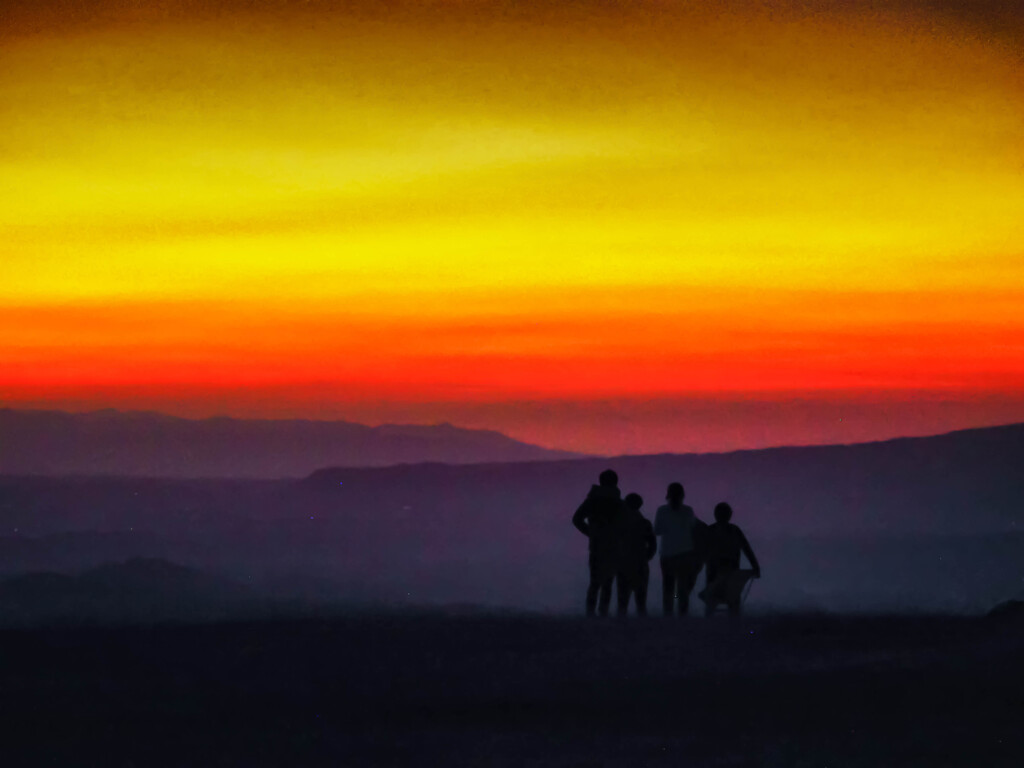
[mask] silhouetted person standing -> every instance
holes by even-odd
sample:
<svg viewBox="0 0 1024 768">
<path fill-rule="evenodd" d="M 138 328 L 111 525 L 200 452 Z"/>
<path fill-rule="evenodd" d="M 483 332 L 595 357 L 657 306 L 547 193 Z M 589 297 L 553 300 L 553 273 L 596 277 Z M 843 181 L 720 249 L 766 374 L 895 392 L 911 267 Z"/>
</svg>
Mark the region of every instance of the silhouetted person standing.
<svg viewBox="0 0 1024 768">
<path fill-rule="evenodd" d="M 674 482 L 668 486 L 666 498 L 668 503 L 659 507 L 655 515 L 654 533 L 661 538 L 661 559 L 663 610 L 664 616 L 672 615 L 677 597 L 680 616 L 688 613 L 690 594 L 695 584 L 703 561 L 700 545 L 703 531 L 708 527 L 698 520 L 692 508 L 683 504 L 685 493 L 682 483 Z"/>
<path fill-rule="evenodd" d="M 657 552 L 657 543 L 651 523 L 641 512 L 643 500 L 639 494 L 630 493 L 624 499 L 625 511 L 622 517 L 619 539 L 619 551 L 617 581 L 618 615 L 623 616 L 627 614 L 630 595 L 634 596 L 638 615 L 645 616 L 649 577 L 649 562 Z"/>
<path fill-rule="evenodd" d="M 705 602 L 705 615 L 712 614 L 717 604 L 725 602 L 731 615 L 738 615 L 740 611 L 742 586 L 747 582 L 745 576 L 760 577 L 760 566 L 742 530 L 730 522 L 734 511 L 728 503 L 720 502 L 714 509 L 715 523 L 707 528 L 707 587 L 700 595 Z M 740 572 L 740 554 L 745 555 L 751 566 L 751 572 Z"/>
<path fill-rule="evenodd" d="M 596 608 L 601 616 L 607 615 L 611 597 L 612 585 L 617 571 L 618 544 L 617 540 L 625 509 L 618 486 L 618 475 L 609 468 L 599 475 L 599 484 L 592 487 L 586 498 L 574 514 L 572 520 L 574 526 L 589 538 L 589 559 L 590 579 L 586 596 L 586 614 L 593 617 Z"/>
</svg>

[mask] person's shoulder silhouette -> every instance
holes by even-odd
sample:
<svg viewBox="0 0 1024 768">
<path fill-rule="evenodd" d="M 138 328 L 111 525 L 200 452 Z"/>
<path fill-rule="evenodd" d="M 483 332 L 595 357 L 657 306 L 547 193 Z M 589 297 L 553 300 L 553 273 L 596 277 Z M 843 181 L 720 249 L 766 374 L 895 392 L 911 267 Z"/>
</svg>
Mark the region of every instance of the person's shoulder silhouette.
<svg viewBox="0 0 1024 768">
<path fill-rule="evenodd" d="M 592 546 L 598 540 L 613 535 L 613 529 L 621 515 L 626 511 L 618 484 L 618 475 L 612 470 L 608 469 L 600 474 L 598 484 L 591 487 L 586 497 L 573 516 L 573 523 L 577 528 L 591 539 Z"/>
</svg>

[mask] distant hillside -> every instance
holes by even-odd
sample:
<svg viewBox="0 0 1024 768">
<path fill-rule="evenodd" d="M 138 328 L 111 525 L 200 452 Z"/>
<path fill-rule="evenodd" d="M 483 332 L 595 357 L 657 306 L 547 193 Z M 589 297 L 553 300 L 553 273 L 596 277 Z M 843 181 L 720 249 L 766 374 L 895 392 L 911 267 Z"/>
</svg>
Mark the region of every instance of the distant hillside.
<svg viewBox="0 0 1024 768">
<path fill-rule="evenodd" d="M 329 465 L 369 467 L 432 461 L 456 464 L 483 462 L 512 462 L 568 458 L 579 454 L 549 450 L 517 441 L 495 431 L 461 429 L 448 424 L 434 426 L 390 425 L 372 427 L 340 421 L 212 419 L 190 420 L 153 413 L 106 411 L 78 414 L 50 411 L 25 411 L 0 408 L 0 474 L 68 475 L 72 474 L 169 477 L 228 477 L 265 478 L 305 476 L 318 467 Z"/>
<path fill-rule="evenodd" d="M 418 510 L 443 498 L 448 510 L 468 499 L 485 510 L 569 509 L 606 466 L 617 470 L 623 492 L 636 491 L 644 496 L 649 515 L 663 500 L 667 483 L 677 479 L 686 486 L 687 500 L 702 517 L 709 518 L 716 502 L 727 500 L 736 508 L 737 520 L 771 533 L 894 532 L 980 532 L 1024 525 L 1024 424 L 956 431 L 942 435 L 847 445 L 790 447 L 703 454 L 667 454 L 584 459 L 568 462 L 507 466 L 381 468 L 354 474 L 350 469 L 326 468 L 310 474 L 304 484 L 342 503 L 369 508 L 401 503 L 415 504 Z"/>
<path fill-rule="evenodd" d="M 601 469 L 616 468 L 623 492 L 640 492 L 647 516 L 653 517 L 670 481 L 683 481 L 688 502 L 705 521 L 718 501 L 729 500 L 761 561 L 765 576 L 753 590 L 758 604 L 791 607 L 922 610 L 988 610 L 995 602 L 1019 596 L 1024 570 L 1024 424 L 857 445 L 799 447 L 698 455 L 665 455 L 465 465 L 431 463 L 373 468 L 324 468 L 297 480 L 271 480 L 0 476 L 0 576 L 43 571 L 71 572 L 130 557 L 160 558 L 209 573 L 222 573 L 276 598 L 400 602 L 404 604 L 459 603 L 578 611 L 586 576 L 586 542 L 569 520 Z"/>
</svg>

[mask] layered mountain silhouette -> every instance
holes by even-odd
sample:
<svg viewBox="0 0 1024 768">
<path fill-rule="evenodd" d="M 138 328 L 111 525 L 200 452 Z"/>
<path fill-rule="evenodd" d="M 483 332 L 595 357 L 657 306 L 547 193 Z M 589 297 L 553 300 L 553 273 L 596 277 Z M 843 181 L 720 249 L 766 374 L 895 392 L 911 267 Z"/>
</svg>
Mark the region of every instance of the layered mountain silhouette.
<svg viewBox="0 0 1024 768">
<path fill-rule="evenodd" d="M 444 424 L 433 426 L 401 425 L 366 426 L 342 421 L 277 420 L 251 420 L 220 417 L 201 420 L 184 419 L 155 413 L 108 410 L 77 414 L 54 411 L 0 409 L 0 474 L 101 475 L 171 477 L 303 477 L 317 467 L 333 465 L 370 467 L 431 461 L 459 464 L 483 462 L 513 462 L 567 458 L 580 455 L 522 443 L 495 431 L 466 429 Z"/>
<path fill-rule="evenodd" d="M 553 500 L 561 510 L 575 505 L 600 471 L 610 466 L 619 473 L 622 492 L 639 491 L 646 499 L 648 512 L 663 502 L 666 483 L 677 479 L 685 484 L 688 502 L 706 517 L 718 501 L 728 501 L 746 518 L 772 532 L 827 533 L 898 532 L 959 533 L 1000 530 L 1012 525 L 1024 526 L 1024 424 L 956 431 L 940 435 L 846 445 L 787 447 L 704 454 L 668 454 L 583 459 L 567 462 L 500 466 L 379 468 L 355 474 L 348 468 L 325 468 L 312 473 L 303 483 L 346 504 L 369 505 L 373 500 L 361 497 L 366 489 L 382 504 L 391 499 L 417 498 L 417 510 L 443 499 L 446 507 L 470 498 L 480 513 L 517 506 L 519 518 L 532 509 L 549 507 Z"/>
<path fill-rule="evenodd" d="M 159 558 L 235 579 L 275 598 L 439 604 L 457 603 L 578 611 L 586 577 L 586 540 L 569 523 L 573 512 L 601 470 L 611 466 L 619 472 L 622 490 L 643 495 L 645 515 L 652 517 L 671 480 L 685 483 L 688 502 L 705 521 L 718 501 L 729 501 L 761 561 L 765 576 L 754 588 L 762 605 L 832 609 L 988 610 L 998 601 L 1018 597 L 1024 579 L 1024 424 L 857 445 L 780 448 L 719 454 L 638 456 L 463 465 L 432 463 L 378 467 L 330 467 L 285 480 L 0 476 L 0 576 L 46 571 L 74 573 L 112 561 L 138 557 Z"/>
</svg>

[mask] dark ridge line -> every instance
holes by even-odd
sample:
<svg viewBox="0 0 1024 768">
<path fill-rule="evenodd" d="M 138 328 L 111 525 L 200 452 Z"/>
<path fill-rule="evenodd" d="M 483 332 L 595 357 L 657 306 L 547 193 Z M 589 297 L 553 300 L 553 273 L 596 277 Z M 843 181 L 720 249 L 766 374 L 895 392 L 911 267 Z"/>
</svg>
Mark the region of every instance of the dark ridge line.
<svg viewBox="0 0 1024 768">
<path fill-rule="evenodd" d="M 648 454 L 588 455 L 572 458 L 546 460 L 536 459 L 517 461 L 468 463 L 426 462 L 406 462 L 384 466 L 329 466 L 320 468 L 301 479 L 308 480 L 321 473 L 338 471 L 381 472 L 398 469 L 438 467 L 443 468 L 472 468 L 531 465 L 560 466 L 602 461 L 630 461 L 646 459 L 725 457 L 772 452 L 798 452 L 810 450 L 829 450 L 836 451 L 882 445 L 941 440 L 974 433 L 988 433 L 1002 431 L 1024 430 L 1024 422 L 1016 422 L 1008 424 L 985 427 L 974 427 L 939 433 L 933 435 L 905 436 L 860 442 L 787 445 L 717 451 L 677 453 L 667 452 Z"/>
</svg>

